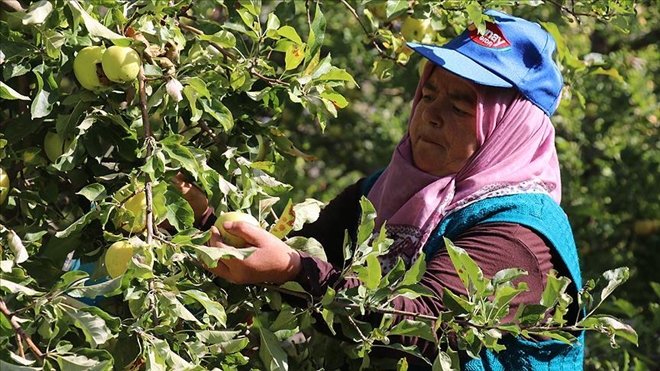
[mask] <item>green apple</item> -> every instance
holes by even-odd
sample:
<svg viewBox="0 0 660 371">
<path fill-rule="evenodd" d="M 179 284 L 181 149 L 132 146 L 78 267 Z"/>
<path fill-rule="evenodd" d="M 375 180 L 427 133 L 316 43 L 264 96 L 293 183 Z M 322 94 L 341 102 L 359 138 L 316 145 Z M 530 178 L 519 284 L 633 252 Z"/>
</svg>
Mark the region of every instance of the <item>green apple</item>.
<svg viewBox="0 0 660 371">
<path fill-rule="evenodd" d="M 144 190 L 126 199 L 121 197 L 120 202 L 124 200 L 113 221 L 116 227 L 121 228 L 127 232 L 132 233 L 137 233 L 143 231 L 146 226 L 146 194 Z M 119 191 L 119 195 L 129 193 L 130 195 L 130 187 Z"/>
<path fill-rule="evenodd" d="M 105 266 L 109 276 L 115 278 L 124 274 L 128 268 L 133 254 L 133 247 L 128 240 L 121 240 L 116 242 L 115 242 L 110 246 L 106 252 L 104 260 Z"/>
<path fill-rule="evenodd" d="M 221 214 L 216 220 L 215 225 L 219 230 L 221 234 L 224 243 L 238 248 L 244 248 L 247 244 L 245 240 L 237 236 L 231 234 L 227 232 L 223 226 L 223 222 L 233 221 L 237 221 L 246 222 L 255 226 L 260 226 L 259 221 L 251 215 L 236 211 L 232 212 L 226 212 Z"/>
<path fill-rule="evenodd" d="M 123 83 L 131 81 L 137 77 L 140 67 L 140 55 L 133 49 L 129 47 L 124 47 L 115 45 L 108 48 L 103 55 L 102 60 L 102 67 L 105 74 L 108 79 L 114 82 Z"/>
<path fill-rule="evenodd" d="M 94 91 L 103 88 L 104 85 L 99 77 L 97 66 L 101 62 L 106 48 L 99 46 L 89 46 L 82 49 L 77 55 L 74 60 L 73 67 L 76 78 L 83 88 Z"/>
<path fill-rule="evenodd" d="M 410 17 L 406 17 L 403 22 L 401 28 L 400 32 L 403 37 L 408 41 L 421 41 L 427 33 L 432 32 L 431 21 L 428 19 L 418 19 Z"/>
<path fill-rule="evenodd" d="M 69 149 L 72 143 L 72 139 L 63 140 L 60 135 L 54 132 L 50 131 L 46 135 L 44 141 L 44 150 L 48 159 L 52 162 L 56 162 L 59 157 L 64 153 L 64 151 Z"/>
<path fill-rule="evenodd" d="M 4 203 L 8 195 L 10 188 L 10 180 L 8 175 L 4 168 L 0 168 L 0 204 Z"/>
</svg>

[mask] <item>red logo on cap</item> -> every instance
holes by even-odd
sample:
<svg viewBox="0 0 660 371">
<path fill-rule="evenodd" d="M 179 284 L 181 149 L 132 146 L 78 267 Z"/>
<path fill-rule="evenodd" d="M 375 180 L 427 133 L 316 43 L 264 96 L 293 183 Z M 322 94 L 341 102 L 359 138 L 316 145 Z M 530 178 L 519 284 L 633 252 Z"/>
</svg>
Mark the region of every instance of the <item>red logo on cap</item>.
<svg viewBox="0 0 660 371">
<path fill-rule="evenodd" d="M 484 34 L 479 34 L 476 26 L 472 24 L 468 27 L 471 40 L 484 47 L 493 49 L 504 50 L 510 48 L 511 46 L 510 42 L 507 40 L 502 31 L 496 24 L 490 22 L 486 22 L 486 30 Z"/>
</svg>

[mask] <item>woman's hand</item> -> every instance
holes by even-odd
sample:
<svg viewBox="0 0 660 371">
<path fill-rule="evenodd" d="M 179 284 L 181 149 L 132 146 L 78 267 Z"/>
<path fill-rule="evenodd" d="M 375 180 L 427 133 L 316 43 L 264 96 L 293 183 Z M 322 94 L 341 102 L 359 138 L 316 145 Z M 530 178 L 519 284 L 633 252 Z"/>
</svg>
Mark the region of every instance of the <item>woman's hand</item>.
<svg viewBox="0 0 660 371">
<path fill-rule="evenodd" d="M 257 249 L 247 258 L 243 260 L 232 258 L 219 260 L 216 268 L 206 268 L 216 275 L 235 283 L 244 284 L 265 282 L 279 284 L 293 280 L 302 268 L 300 254 L 265 229 L 243 222 L 237 221 L 235 222 L 226 222 L 222 225 L 228 232 L 245 240 L 249 246 L 253 246 Z M 214 225 L 210 230 L 212 234 L 210 241 L 210 246 L 234 248 L 223 243 L 221 234 Z"/>
<path fill-rule="evenodd" d="M 209 209 L 208 200 L 204 192 L 192 183 L 188 181 L 182 173 L 178 173 L 175 177 L 172 178 L 172 184 L 182 192 L 183 197 L 189 204 L 193 210 L 195 219 L 197 223 Z"/>
</svg>

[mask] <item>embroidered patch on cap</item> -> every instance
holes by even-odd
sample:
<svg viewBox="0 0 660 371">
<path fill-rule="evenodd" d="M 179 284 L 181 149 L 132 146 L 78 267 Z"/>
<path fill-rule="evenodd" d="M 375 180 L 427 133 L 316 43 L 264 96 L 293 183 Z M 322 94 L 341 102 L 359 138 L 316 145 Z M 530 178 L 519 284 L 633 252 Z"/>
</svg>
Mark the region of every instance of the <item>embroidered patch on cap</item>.
<svg viewBox="0 0 660 371">
<path fill-rule="evenodd" d="M 486 22 L 486 30 L 484 34 L 479 34 L 476 26 L 472 24 L 468 27 L 471 40 L 480 45 L 487 48 L 496 49 L 500 51 L 508 50 L 511 46 L 510 42 L 507 40 L 502 31 L 496 24 L 490 22 Z"/>
</svg>

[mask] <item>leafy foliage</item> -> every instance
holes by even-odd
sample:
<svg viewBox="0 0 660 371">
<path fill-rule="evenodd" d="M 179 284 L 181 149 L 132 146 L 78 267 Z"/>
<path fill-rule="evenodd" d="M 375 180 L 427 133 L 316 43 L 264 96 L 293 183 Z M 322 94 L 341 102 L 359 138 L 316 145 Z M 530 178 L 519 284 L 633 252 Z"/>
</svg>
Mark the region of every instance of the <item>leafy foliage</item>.
<svg viewBox="0 0 660 371">
<path fill-rule="evenodd" d="M 654 315 L 655 323 L 640 330 L 640 346 L 648 346 L 658 325 L 658 303 L 643 308 L 634 293 L 612 300 L 611 293 L 630 276 L 646 272 L 624 251 L 630 232 L 617 226 L 660 218 L 656 201 L 602 200 L 613 188 L 630 197 L 652 194 L 657 165 L 657 88 L 648 77 L 658 70 L 657 48 L 646 37 L 657 30 L 657 9 L 647 4 L 628 5 L 614 0 L 555 6 L 502 1 L 350 1 L 346 2 L 185 0 L 179 1 L 36 0 L 3 2 L 0 8 L 0 164 L 10 178 L 9 196 L 0 207 L 0 312 L 0 365 L 2 369 L 320 369 L 335 369 L 344 361 L 354 368 L 407 367 L 406 359 L 389 366 L 368 355 L 377 346 L 421 357 L 417 349 L 388 342 L 392 336 L 415 336 L 441 344 L 457 333 L 460 341 L 426 362 L 441 370 L 457 366 L 457 350 L 476 355 L 483 346 L 498 351 L 502 334 L 541 335 L 568 342 L 575 340 L 569 331 L 584 329 L 600 332 L 608 348 L 622 338 L 635 345 L 639 339 L 630 326 Z M 352 181 L 386 164 L 392 148 L 404 132 L 410 94 L 416 81 L 419 59 L 404 47 L 404 18 L 431 19 L 432 31 L 424 41 L 444 42 L 472 22 L 483 28 L 482 8 L 493 6 L 538 19 L 559 41 L 558 58 L 567 77 L 567 91 L 557 121 L 560 151 L 566 172 L 565 196 L 590 277 L 606 270 L 599 282 L 588 281 L 578 301 L 586 316 L 575 319 L 565 318 L 569 304 L 566 278 L 551 276 L 542 303 L 520 310 L 514 323 L 501 323 L 512 299 L 526 288 L 512 282 L 524 272 L 512 268 L 487 278 L 463 250 L 446 242 L 468 294 L 444 293 L 451 311 L 436 317 L 414 316 L 393 326 L 393 298 L 429 295 L 418 283 L 424 270 L 424 258 L 405 271 L 402 262 L 385 274 L 377 259 L 390 245 L 383 233 L 373 235 L 374 208 L 364 199 L 362 223 L 355 244 L 347 237 L 345 250 L 350 262 L 341 274 L 362 284 L 347 290 L 328 289 L 320 298 L 312 297 L 293 282 L 280 286 L 238 286 L 213 278 L 200 265 L 214 266 L 221 257 L 249 255 L 205 246 L 210 234 L 194 227 L 194 212 L 170 179 L 182 172 L 205 192 L 216 211 L 239 210 L 250 213 L 279 237 L 318 217 L 319 205 Z M 137 80 L 125 83 L 106 82 L 100 91 L 85 91 L 74 77 L 73 63 L 80 50 L 91 45 L 131 47 L 141 54 L 142 64 Z M 103 263 L 107 247 L 126 238 L 135 248 L 126 274 L 110 280 Z M 631 245 L 636 253 L 647 253 L 657 235 L 636 233 Z M 290 238 L 288 244 L 320 256 L 323 249 L 313 240 Z M 638 365 L 653 365 L 653 360 L 626 346 L 623 353 Z M 360 319 L 368 311 L 383 314 L 379 326 Z M 616 363 L 594 354 L 587 363 L 595 367 Z M 602 307 L 628 317 L 626 322 L 594 311 Z M 633 266 L 614 270 L 598 258 L 613 255 L 615 266 Z M 630 33 L 608 33 L 601 19 Z M 645 170 L 640 173 L 622 166 L 632 161 Z M 55 133 L 59 140 L 55 146 L 45 139 Z M 340 332 L 347 340 L 327 335 Z"/>
</svg>

